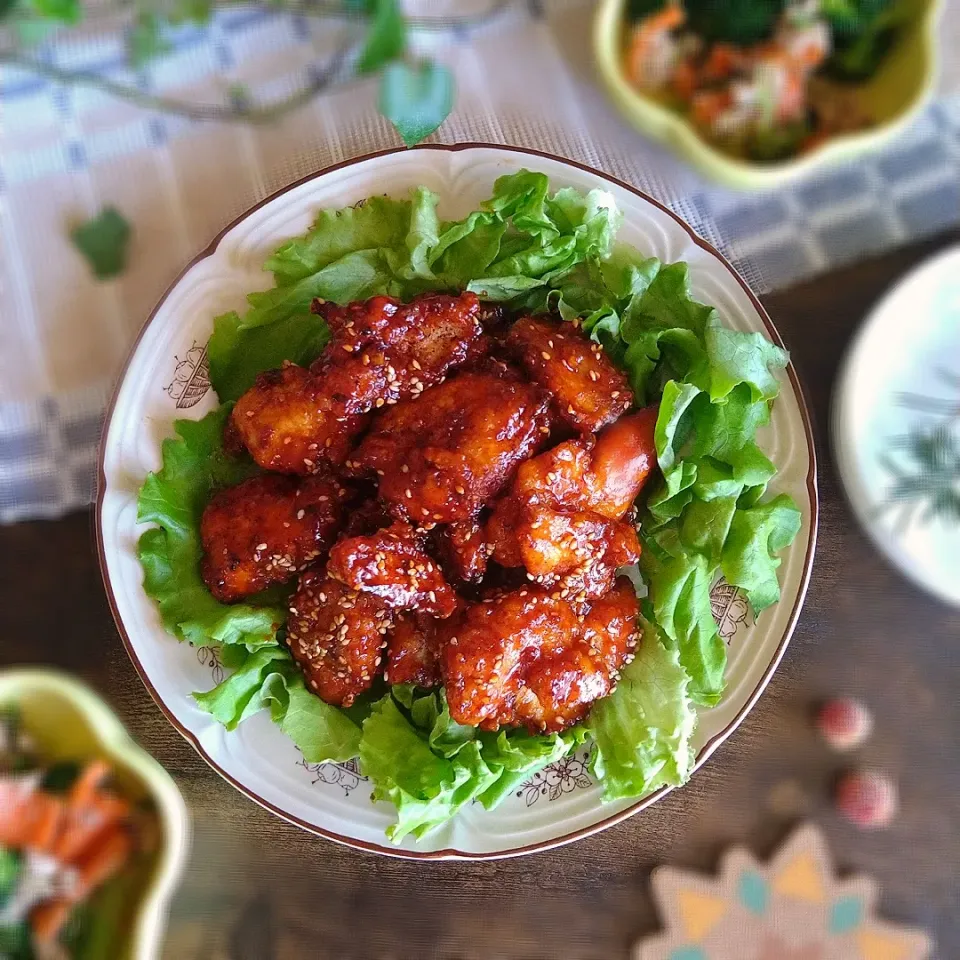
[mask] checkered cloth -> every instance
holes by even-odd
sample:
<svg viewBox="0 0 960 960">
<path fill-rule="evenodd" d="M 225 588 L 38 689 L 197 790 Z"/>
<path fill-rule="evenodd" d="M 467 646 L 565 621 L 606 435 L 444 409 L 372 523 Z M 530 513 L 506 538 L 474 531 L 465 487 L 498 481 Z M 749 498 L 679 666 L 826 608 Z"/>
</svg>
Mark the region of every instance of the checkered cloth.
<svg viewBox="0 0 960 960">
<path fill-rule="evenodd" d="M 175 274 L 228 222 L 267 194 L 331 163 L 397 144 L 397 136 L 375 110 L 375 81 L 351 82 L 338 87 L 270 127 L 191 121 L 133 106 L 94 90 L 64 86 L 7 68 L 0 78 L 0 521 L 53 516 L 90 502 L 101 415 L 120 365 L 139 326 Z M 854 259 L 922 237 L 960 222 L 960 95 L 945 95 L 889 150 L 775 193 L 747 196 L 710 187 L 665 150 L 629 129 L 611 108 L 593 76 L 589 41 L 593 6 L 585 0 L 516 3 L 478 27 L 419 37 L 457 74 L 457 109 L 434 138 L 443 142 L 481 141 L 529 146 L 582 161 L 637 185 L 665 202 L 729 257 L 758 292 L 768 291 Z M 329 22 L 241 6 L 221 12 L 209 26 L 179 28 L 171 54 L 133 75 L 124 65 L 123 35 L 94 30 L 50 43 L 39 52 L 48 63 L 134 83 L 142 92 L 221 100 L 230 85 L 241 82 L 256 96 L 275 97 L 323 71 L 340 40 Z M 106 204 L 119 208 L 134 226 L 127 271 L 113 282 L 96 283 L 66 237 L 70 224 L 93 215 Z M 494 0 L 423 0 L 431 11 L 480 12 Z M 960 19 L 955 10 L 944 23 L 944 51 L 956 51 Z M 960 91 L 960 78 L 947 76 L 946 91 Z"/>
</svg>

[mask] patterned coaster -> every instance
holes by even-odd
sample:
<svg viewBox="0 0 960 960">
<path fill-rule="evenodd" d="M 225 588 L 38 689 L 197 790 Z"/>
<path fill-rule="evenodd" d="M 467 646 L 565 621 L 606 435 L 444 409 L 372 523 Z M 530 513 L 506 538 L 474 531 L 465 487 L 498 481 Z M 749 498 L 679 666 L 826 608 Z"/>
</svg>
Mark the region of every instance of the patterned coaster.
<svg viewBox="0 0 960 960">
<path fill-rule="evenodd" d="M 724 855 L 718 880 L 664 866 L 654 871 L 651 883 L 666 930 L 637 944 L 635 960 L 925 960 L 933 949 L 930 938 L 923 932 L 886 923 L 873 914 L 878 892 L 875 881 L 862 875 L 842 880 L 836 878 L 824 837 L 813 825 L 801 826 L 766 866 L 740 847 Z"/>
</svg>

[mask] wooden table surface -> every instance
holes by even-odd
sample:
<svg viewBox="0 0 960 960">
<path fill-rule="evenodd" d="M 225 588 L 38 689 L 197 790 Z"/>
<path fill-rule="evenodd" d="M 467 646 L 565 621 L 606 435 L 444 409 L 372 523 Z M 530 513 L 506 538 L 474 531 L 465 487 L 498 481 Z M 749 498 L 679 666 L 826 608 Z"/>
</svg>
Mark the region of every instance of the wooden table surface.
<svg viewBox="0 0 960 960">
<path fill-rule="evenodd" d="M 864 313 L 896 278 L 922 258 L 959 238 L 954 234 L 810 281 L 764 301 L 793 355 L 812 410 L 820 460 L 821 524 L 813 577 L 803 613 L 784 661 L 752 714 L 687 787 L 618 827 L 560 850 L 504 862 L 416 863 L 358 853 L 307 834 L 262 810 L 223 782 L 168 724 L 137 678 L 118 638 L 106 604 L 93 548 L 91 514 L 0 528 L 0 624 L 3 664 L 45 663 L 74 672 L 104 694 L 136 737 L 176 778 L 194 815 L 195 836 L 187 873 L 174 901 L 164 957 L 170 960 L 292 960 L 296 958 L 497 958 L 627 958 L 633 938 L 656 929 L 648 871 L 663 862 L 712 871 L 723 848 L 737 842 L 766 857 L 797 821 L 810 816 L 825 829 L 840 867 L 870 873 L 882 884 L 882 910 L 889 918 L 927 927 L 937 940 L 940 960 L 960 958 L 960 611 L 949 609 L 908 583 L 878 555 L 853 520 L 839 486 L 827 436 L 831 396 L 841 356 Z M 810 727 L 810 712 L 820 698 L 841 693 L 862 696 L 876 711 L 876 732 L 860 757 L 893 773 L 901 783 L 901 815 L 887 831 L 863 834 L 839 819 L 828 802 L 831 784 L 850 759 L 829 752 Z"/>
</svg>

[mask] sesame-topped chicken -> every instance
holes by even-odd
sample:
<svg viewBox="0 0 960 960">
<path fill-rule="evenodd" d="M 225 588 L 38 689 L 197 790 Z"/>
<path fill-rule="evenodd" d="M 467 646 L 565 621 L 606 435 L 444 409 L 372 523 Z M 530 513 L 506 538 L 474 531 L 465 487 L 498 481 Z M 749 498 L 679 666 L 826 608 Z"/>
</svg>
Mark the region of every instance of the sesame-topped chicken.
<svg viewBox="0 0 960 960">
<path fill-rule="evenodd" d="M 617 572 L 640 556 L 633 506 L 655 463 L 656 408 L 629 412 L 634 401 L 627 380 L 603 351 L 574 324 L 548 316 L 525 316 L 510 325 L 502 310 L 467 294 L 425 294 L 406 304 L 384 296 L 342 306 L 316 301 L 313 309 L 327 320 L 332 338 L 310 369 L 290 364 L 263 374 L 235 406 L 224 444 L 229 453 L 247 451 L 267 472 L 214 495 L 201 521 L 204 578 L 217 599 L 231 603 L 300 574 L 289 604 L 286 641 L 311 690 L 328 703 L 347 707 L 381 675 L 388 684 L 443 685 L 454 721 L 491 730 L 514 725 L 538 732 L 560 731 L 584 719 L 594 701 L 612 692 L 637 643 L 638 602 L 633 585 Z"/>
<path fill-rule="evenodd" d="M 308 686 L 327 703 L 349 707 L 359 694 L 367 690 L 380 671 L 386 635 L 393 623 L 394 613 L 378 596 L 353 589 L 327 576 L 322 566 L 315 566 L 301 576 L 297 590 L 291 599 L 287 630 L 287 643 L 294 658 L 303 670 Z"/>
<path fill-rule="evenodd" d="M 523 567 L 533 580 L 549 584 L 561 583 L 564 593 L 582 599 L 599 596 L 609 590 L 618 569 L 639 559 L 639 544 L 634 525 L 624 520 L 656 461 L 654 434 L 657 409 L 649 408 L 619 419 L 592 438 L 567 441 L 521 465 L 510 492 L 496 503 L 485 532 L 493 560 L 506 567 Z"/>
<path fill-rule="evenodd" d="M 440 568 L 423 549 L 413 528 L 408 523 L 398 522 L 371 535 L 341 539 L 331 550 L 327 568 L 328 574 L 351 588 L 375 595 L 391 608 L 399 610 L 416 610 L 440 618 L 450 616 L 457 604 L 456 595 L 447 582 Z"/>
<path fill-rule="evenodd" d="M 441 669 L 451 716 L 459 723 L 495 730 L 502 726 L 524 726 L 533 731 L 551 732 L 563 729 L 583 719 L 594 701 L 612 692 L 619 678 L 619 671 L 632 657 L 638 638 L 638 599 L 629 578 L 621 577 L 611 591 L 588 606 L 577 607 L 555 591 L 531 585 L 470 606 L 450 627 L 451 634 L 441 653 Z"/>
<path fill-rule="evenodd" d="M 586 337 L 577 325 L 543 316 L 527 316 L 520 319 L 510 328 L 505 341 L 507 349 L 515 355 L 532 381 L 543 386 L 551 394 L 555 413 L 559 419 L 577 432 L 591 433 L 614 421 L 632 407 L 633 395 L 625 375 L 618 370 L 599 344 Z"/>
<path fill-rule="evenodd" d="M 497 323 L 498 315 L 482 309 L 476 295 L 468 292 L 457 296 L 425 294 L 406 304 L 385 296 L 340 306 L 316 300 L 311 308 L 326 319 L 332 336 L 319 359 L 308 370 L 291 364 L 259 375 L 254 386 L 238 399 L 231 416 L 232 428 L 258 464 L 266 469 L 298 474 L 312 474 L 326 463 L 341 464 L 358 434 L 369 424 L 369 412 L 421 394 L 426 388 L 443 381 L 449 371 L 479 357 L 489 348 L 480 318 Z"/>
<path fill-rule="evenodd" d="M 397 405 L 380 416 L 347 463 L 355 471 L 375 472 L 379 479 L 379 495 L 393 515 L 421 526 L 469 520 L 505 487 L 522 461 L 541 448 L 549 435 L 548 397 L 542 390 L 524 380 L 518 372 L 502 363 L 492 362 L 485 367 L 459 373 L 418 398 Z"/>
<path fill-rule="evenodd" d="M 323 555 L 333 542 L 344 518 L 343 505 L 349 495 L 343 485 L 333 477 L 321 476 L 300 479 L 276 474 L 263 474 L 216 493 L 202 514 L 200 530 L 204 556 L 201 571 L 204 580 L 213 595 L 223 602 L 233 602 L 290 579 L 312 562 Z"/>
</svg>

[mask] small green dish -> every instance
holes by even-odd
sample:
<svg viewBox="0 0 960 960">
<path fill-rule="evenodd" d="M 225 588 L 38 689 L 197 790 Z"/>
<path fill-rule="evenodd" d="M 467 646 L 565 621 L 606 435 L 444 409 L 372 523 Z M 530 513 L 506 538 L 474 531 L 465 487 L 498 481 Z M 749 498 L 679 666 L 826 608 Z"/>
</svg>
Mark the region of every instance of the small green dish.
<svg viewBox="0 0 960 960">
<path fill-rule="evenodd" d="M 130 904 L 124 904 L 125 927 L 108 947 L 109 960 L 155 960 L 159 955 L 169 901 L 184 866 L 189 840 L 189 822 L 186 807 L 176 784 L 165 770 L 132 740 L 114 713 L 87 687 L 67 675 L 41 668 L 14 668 L 0 671 L 0 708 L 17 707 L 23 726 L 45 762 L 82 761 L 100 757 L 110 763 L 119 787 L 132 801 L 151 800 L 156 811 L 159 827 L 159 841 L 147 864 L 131 880 Z"/>
<path fill-rule="evenodd" d="M 891 139 L 912 120 L 932 96 L 936 75 L 936 25 L 944 0 L 910 0 L 914 14 L 875 75 L 869 81 L 844 88 L 854 108 L 876 119 L 875 124 L 866 130 L 835 135 L 803 155 L 777 162 L 758 163 L 731 156 L 706 141 L 688 120 L 637 90 L 628 80 L 623 65 L 626 0 L 603 0 L 597 11 L 594 27 L 594 50 L 602 80 L 614 102 L 640 132 L 668 145 L 708 178 L 730 187 L 749 190 L 769 189 L 833 163 L 848 160 Z"/>
</svg>

